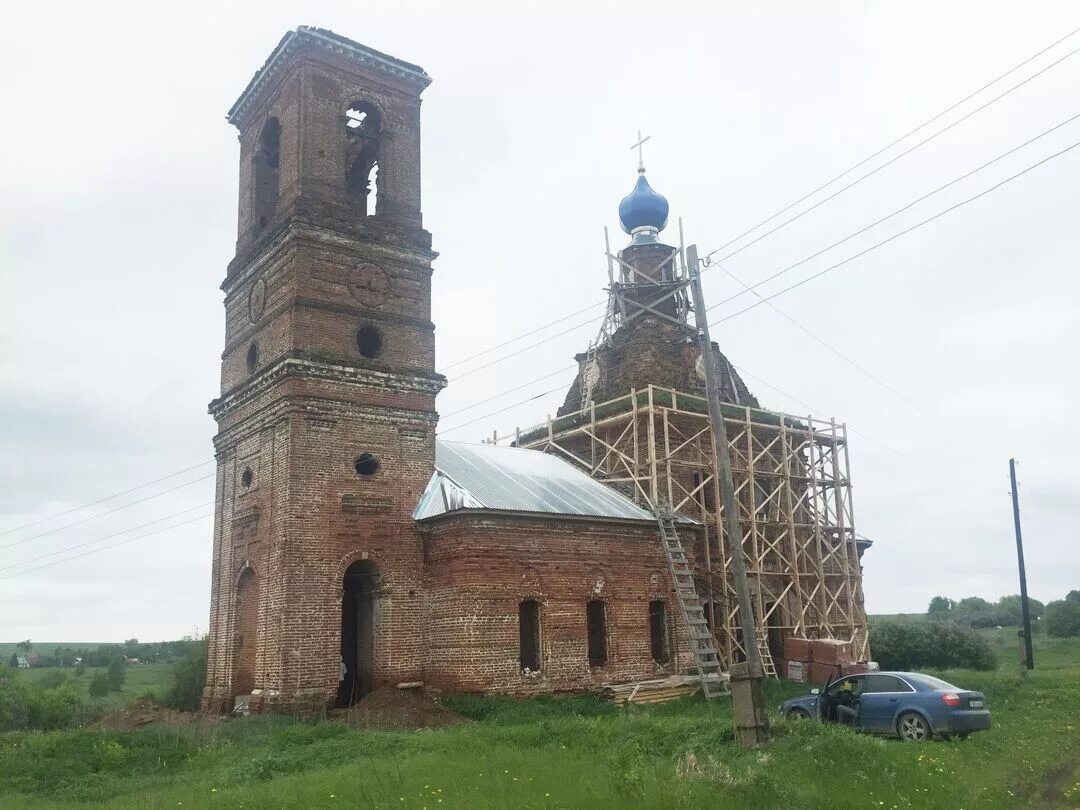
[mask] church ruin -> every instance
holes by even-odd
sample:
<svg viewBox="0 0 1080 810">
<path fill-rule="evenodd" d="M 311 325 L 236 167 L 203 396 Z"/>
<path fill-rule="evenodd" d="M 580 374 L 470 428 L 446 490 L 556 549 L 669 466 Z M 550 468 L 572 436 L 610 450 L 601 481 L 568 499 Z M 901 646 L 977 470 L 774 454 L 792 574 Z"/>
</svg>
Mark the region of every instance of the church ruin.
<svg viewBox="0 0 1080 810">
<path fill-rule="evenodd" d="M 598 338 L 578 358 L 579 372 L 558 415 L 508 438 L 514 446 L 437 440 L 436 397 L 447 381 L 435 371 L 434 327 L 431 320 L 432 237 L 422 226 L 420 186 L 420 95 L 431 81 L 423 69 L 321 29 L 302 27 L 286 34 L 227 114 L 241 134 L 238 248 L 224 279 L 226 330 L 220 396 L 209 405 L 218 427 L 209 660 L 204 709 L 225 713 L 240 701 L 255 711 L 313 710 L 330 704 L 349 705 L 377 686 L 417 681 L 440 690 L 538 694 L 724 668 L 744 655 L 728 566 L 734 541 L 746 554 L 764 659 L 779 665 L 785 637 L 849 639 L 865 658 L 867 642 L 859 559 L 864 546 L 854 533 L 846 429 L 836 422 L 764 411 L 717 347 L 743 537 L 725 537 L 699 355 L 687 326 L 686 251 L 660 242 L 669 205 L 640 175 L 619 211 L 632 243 L 608 257 L 610 305 Z"/>
</svg>

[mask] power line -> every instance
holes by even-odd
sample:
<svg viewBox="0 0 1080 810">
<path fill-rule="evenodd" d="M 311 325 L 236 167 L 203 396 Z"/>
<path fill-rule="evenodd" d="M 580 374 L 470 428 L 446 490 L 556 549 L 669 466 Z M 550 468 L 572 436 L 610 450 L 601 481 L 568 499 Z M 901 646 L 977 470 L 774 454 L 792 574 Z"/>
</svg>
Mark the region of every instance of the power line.
<svg viewBox="0 0 1080 810">
<path fill-rule="evenodd" d="M 445 434 L 459 429 L 491 417 L 498 414 L 548 395 L 566 389 L 564 384 L 504 407 L 492 412 L 465 422 L 447 428 L 442 432 Z"/>
<path fill-rule="evenodd" d="M 1 546 L 0 551 L 9 548 L 89 522 L 145 502 L 214 477 L 215 473 L 207 475 L 162 491 L 146 497 L 95 515 L 92 515 L 77 521 Z"/>
<path fill-rule="evenodd" d="M 1079 32 L 1080 28 L 1076 28 L 948 107 L 834 177 L 768 217 L 751 228 L 720 246 L 705 256 L 707 258 L 731 245 L 811 197 L 885 152 L 902 141 L 951 112 L 998 82 L 1036 59 Z M 578 315 L 604 305 L 607 301 L 599 301 L 588 306 L 484 350 L 452 363 L 440 370 L 444 371 L 533 335 Z M 937 133 L 928 140 L 934 138 L 965 120 L 1063 61 L 1077 52 L 1074 50 L 1007 91 Z M 583 323 L 533 344 L 525 348 L 535 347 L 587 325 Z M 500 359 L 460 375 L 456 379 L 491 366 L 502 360 Z M 795 219 L 792 219 L 761 237 L 748 244 L 744 248 L 775 232 Z M 815 208 L 837 196 L 852 186 L 848 186 L 814 206 Z M 892 163 L 927 142 L 923 141 L 888 163 Z M 520 351 L 506 356 L 507 358 L 519 355 Z M 723 257 L 718 261 L 724 261 L 735 253 Z M 878 171 L 890 164 L 885 164 L 874 171 Z"/>
<path fill-rule="evenodd" d="M 439 370 L 441 374 L 449 369 L 490 353 L 498 349 L 543 331 L 550 327 L 606 304 L 606 300 L 595 303 L 555 320 L 503 342 L 497 345 L 451 363 Z"/>
<path fill-rule="evenodd" d="M 1 581 L 21 576 L 28 573 L 81 558 L 107 550 L 184 526 L 211 517 L 210 512 L 188 520 L 141 535 L 136 536 L 110 545 L 88 551 L 59 560 L 47 563 L 9 575 L 0 578 Z"/>
<path fill-rule="evenodd" d="M 0 531 L 1 536 L 38 525 L 108 501 L 178 476 L 209 464 L 214 463 L 213 459 L 201 463 L 136 486 L 129 489 L 71 509 L 22 525 Z"/>
<path fill-rule="evenodd" d="M 66 553 L 73 550 L 91 545 L 145 528 L 182 515 L 213 505 L 211 501 L 147 522 L 137 526 L 87 541 L 5 566 L 0 567 L 0 571 L 13 569 L 51 557 Z"/>
<path fill-rule="evenodd" d="M 1079 32 L 1077 28 L 967 96 L 839 174 L 820 186 L 703 257 L 708 258 L 764 225 L 888 150 L 914 133 L 934 122 L 999 81 Z M 964 116 L 841 189 L 719 260 L 723 261 L 735 255 L 813 210 L 941 135 L 1049 70 L 1078 52 L 1077 48 Z"/>
<path fill-rule="evenodd" d="M 567 372 L 579 368 L 576 366 L 568 366 L 543 376 L 528 381 L 514 388 L 503 391 L 487 399 L 472 404 L 446 414 L 441 414 L 439 419 L 448 418 L 453 416 L 475 408 L 479 406 L 516 392 L 533 384 Z"/>
<path fill-rule="evenodd" d="M 860 257 L 950 212 L 991 192 L 1042 164 L 1075 148 L 1076 144 L 1049 156 L 973 196 L 950 207 L 896 234 L 801 281 L 770 296 L 761 296 L 756 293 L 756 288 L 788 272 L 898 215 L 945 189 L 969 177 L 1073 121 L 1080 118 L 1080 114 L 1076 114 L 962 175 L 919 197 L 887 215 L 818 251 L 752 285 L 744 285 L 746 289 L 709 307 L 710 311 L 751 291 L 760 298 L 759 302 L 710 325 L 717 325 L 764 303 L 769 303 L 771 299 Z M 495 398 L 486 398 L 456 412 L 477 407 Z M 546 378 L 538 378 L 523 384 L 520 388 Z M 489 415 L 495 415 L 515 406 L 508 406 Z M 449 430 L 465 426 L 457 425 Z"/>
<path fill-rule="evenodd" d="M 1046 157 L 974 195 L 951 206 L 861 251 L 770 295 L 755 303 L 737 312 L 720 319 L 714 323 L 710 327 L 730 320 L 765 303 L 824 275 L 938 219 L 943 216 L 988 194 L 1044 164 L 1080 146 L 1080 141 Z M 755 289 L 798 265 L 794 265 L 750 286 Z M 713 309 L 727 301 L 723 301 L 709 309 Z M 739 293 L 728 301 L 743 294 Z"/>
</svg>

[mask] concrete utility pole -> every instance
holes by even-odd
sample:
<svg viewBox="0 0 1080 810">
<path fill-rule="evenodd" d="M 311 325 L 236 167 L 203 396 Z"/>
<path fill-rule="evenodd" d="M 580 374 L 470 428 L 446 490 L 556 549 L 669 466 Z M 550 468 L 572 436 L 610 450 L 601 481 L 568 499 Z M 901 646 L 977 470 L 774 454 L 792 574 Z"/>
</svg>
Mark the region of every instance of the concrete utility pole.
<svg viewBox="0 0 1080 810">
<path fill-rule="evenodd" d="M 1015 468 L 1016 464 L 1015 459 L 1010 459 L 1009 465 L 1010 469 L 1011 491 L 1018 562 L 1023 625 L 1023 636 L 1025 659 L 1025 665 L 1028 670 L 1034 670 L 1031 624 L 1027 590 L 1027 586 L 1018 498 L 1018 493 Z"/>
<path fill-rule="evenodd" d="M 768 743 L 770 735 L 763 690 L 763 672 L 747 575 L 738 510 L 732 475 L 728 438 L 719 395 L 718 372 L 707 321 L 707 316 L 701 284 L 697 245 L 689 245 L 686 251 L 686 264 L 690 276 L 696 329 L 706 381 L 706 391 L 716 453 L 716 468 L 723 500 L 725 529 L 731 554 L 731 563 L 738 600 L 740 624 L 747 662 L 731 664 L 730 679 L 737 741 L 742 748 L 754 748 Z"/>
</svg>

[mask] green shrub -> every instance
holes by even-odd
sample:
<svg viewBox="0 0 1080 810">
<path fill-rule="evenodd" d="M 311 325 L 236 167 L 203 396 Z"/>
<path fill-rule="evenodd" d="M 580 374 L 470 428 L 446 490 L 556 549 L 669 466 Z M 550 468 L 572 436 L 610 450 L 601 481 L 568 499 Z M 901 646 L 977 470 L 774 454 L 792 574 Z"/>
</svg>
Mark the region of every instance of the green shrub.
<svg viewBox="0 0 1080 810">
<path fill-rule="evenodd" d="M 67 682 L 67 677 L 65 673 L 58 669 L 54 669 L 47 672 L 38 680 L 36 685 L 40 688 L 45 689 L 52 689 L 61 686 Z"/>
<path fill-rule="evenodd" d="M 912 670 L 922 668 L 958 668 L 984 670 L 996 669 L 998 663 L 988 641 L 971 630 L 950 622 L 876 622 L 871 628 L 871 647 L 874 658 L 884 670 Z"/>
<path fill-rule="evenodd" d="M 88 687 L 89 694 L 93 697 L 104 697 L 108 695 L 110 690 L 110 684 L 108 676 L 105 672 L 96 671 Z"/>
<path fill-rule="evenodd" d="M 0 731 L 6 731 L 24 729 L 28 727 L 29 718 L 27 689 L 17 676 L 17 670 L 0 665 Z"/>
<path fill-rule="evenodd" d="M 126 672 L 124 660 L 118 656 L 111 661 L 108 668 L 108 680 L 111 691 L 121 691 L 123 685 L 126 678 Z"/>
<path fill-rule="evenodd" d="M 1055 637 L 1067 637 L 1080 636 L 1080 591 L 1071 591 L 1064 600 L 1051 602 L 1047 606 L 1044 621 L 1047 635 Z"/>
<path fill-rule="evenodd" d="M 199 710 L 202 693 L 206 682 L 207 660 L 207 645 L 204 639 L 202 644 L 190 646 L 173 667 L 171 688 L 167 697 L 167 705 L 174 709 L 186 711 L 195 711 Z"/>
</svg>

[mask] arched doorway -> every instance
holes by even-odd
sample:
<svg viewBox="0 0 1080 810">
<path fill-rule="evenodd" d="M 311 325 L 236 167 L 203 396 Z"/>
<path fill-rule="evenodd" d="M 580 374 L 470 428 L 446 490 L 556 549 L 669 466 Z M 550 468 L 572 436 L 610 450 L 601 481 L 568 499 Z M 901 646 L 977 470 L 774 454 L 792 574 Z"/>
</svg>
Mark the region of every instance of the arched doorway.
<svg viewBox="0 0 1080 810">
<path fill-rule="evenodd" d="M 342 673 L 339 687 L 338 704 L 342 706 L 351 706 L 373 689 L 375 664 L 374 651 L 374 593 L 381 579 L 376 565 L 368 560 L 353 562 L 345 572 L 343 586 L 341 629 L 341 655 Z"/>
<path fill-rule="evenodd" d="M 255 678 L 256 642 L 258 615 L 258 582 L 256 572 L 248 566 L 241 574 L 237 582 L 236 595 L 232 689 L 233 696 L 248 695 L 253 691 Z"/>
</svg>

